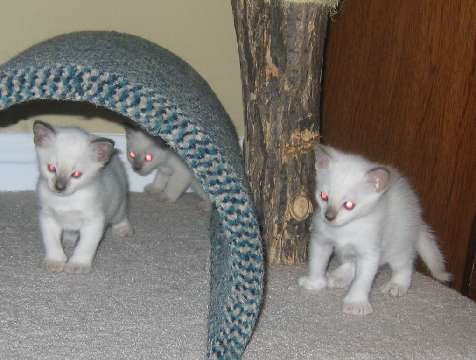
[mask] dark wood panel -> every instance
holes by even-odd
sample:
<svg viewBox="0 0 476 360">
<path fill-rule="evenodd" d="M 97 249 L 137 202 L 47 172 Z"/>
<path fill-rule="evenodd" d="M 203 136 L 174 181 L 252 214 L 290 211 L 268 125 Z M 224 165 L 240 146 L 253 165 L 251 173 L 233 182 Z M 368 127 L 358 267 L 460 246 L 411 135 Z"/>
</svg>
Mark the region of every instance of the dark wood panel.
<svg viewBox="0 0 476 360">
<path fill-rule="evenodd" d="M 476 301 L 476 211 L 473 217 L 472 228 L 468 250 L 468 260 L 465 267 L 464 278 L 463 284 L 462 293 L 466 295 Z"/>
<path fill-rule="evenodd" d="M 462 290 L 464 266 L 466 262 L 473 214 L 476 207 L 476 6 L 475 0 L 400 0 L 368 0 L 364 1 L 346 1 L 330 27 L 324 83 L 323 116 L 321 130 L 323 141 L 345 150 L 361 153 L 375 160 L 392 164 L 403 171 L 414 185 L 421 197 L 426 220 L 434 229 L 448 261 L 449 268 L 455 277 L 453 287 Z"/>
<path fill-rule="evenodd" d="M 466 294 L 467 296 L 476 301 L 476 256 L 475 256 L 472 261 L 472 266 L 471 268 L 472 270 L 469 278 L 468 291 Z"/>
</svg>

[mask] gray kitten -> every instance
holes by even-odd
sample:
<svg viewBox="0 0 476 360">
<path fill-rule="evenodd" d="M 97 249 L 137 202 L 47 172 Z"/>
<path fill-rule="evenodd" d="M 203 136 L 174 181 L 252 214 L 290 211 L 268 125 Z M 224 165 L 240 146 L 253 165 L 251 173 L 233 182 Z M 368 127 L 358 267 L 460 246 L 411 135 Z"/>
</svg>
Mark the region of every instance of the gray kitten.
<svg viewBox="0 0 476 360">
<path fill-rule="evenodd" d="M 127 149 L 127 157 L 134 171 L 143 176 L 148 175 L 154 171 L 157 171 L 153 182 L 145 186 L 144 191 L 152 193 L 158 193 L 161 199 L 170 202 L 175 202 L 189 187 L 203 199 L 202 206 L 208 210 L 210 203 L 208 197 L 200 184 L 196 179 L 192 171 L 184 161 L 158 137 L 153 137 L 138 129 L 126 127 Z"/>
<path fill-rule="evenodd" d="M 45 261 L 48 271 L 78 273 L 89 272 L 99 243 L 108 225 L 112 225 L 113 233 L 124 237 L 132 232 L 127 216 L 127 197 L 128 185 L 124 166 L 116 154 L 113 141 L 105 138 L 98 138 L 79 128 L 72 127 L 54 128 L 49 124 L 36 120 L 33 126 L 34 138 L 39 167 L 39 178 L 37 186 L 39 205 L 39 220 L 46 254 Z M 61 241 L 63 237 L 63 242 L 77 242 L 71 257 L 67 259 Z"/>
</svg>

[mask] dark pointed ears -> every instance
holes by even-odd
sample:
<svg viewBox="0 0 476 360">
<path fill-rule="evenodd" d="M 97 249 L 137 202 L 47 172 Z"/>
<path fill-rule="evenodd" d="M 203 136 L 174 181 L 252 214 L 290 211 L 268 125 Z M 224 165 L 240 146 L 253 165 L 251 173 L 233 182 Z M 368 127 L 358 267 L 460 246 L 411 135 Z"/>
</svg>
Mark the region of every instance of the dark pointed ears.
<svg viewBox="0 0 476 360">
<path fill-rule="evenodd" d="M 36 120 L 33 125 L 34 141 L 34 145 L 41 147 L 50 144 L 55 137 L 56 133 L 55 129 L 49 124 L 39 120 Z"/>
<path fill-rule="evenodd" d="M 315 169 L 320 170 L 328 168 L 330 162 L 332 158 L 327 147 L 321 144 L 317 144 L 315 147 Z"/>
<path fill-rule="evenodd" d="M 101 138 L 96 138 L 90 141 L 93 148 L 93 150 L 96 155 L 96 161 L 103 163 L 107 163 L 111 158 L 114 152 L 114 146 L 115 144 L 113 140 L 106 138 L 99 137 Z"/>
<path fill-rule="evenodd" d="M 366 177 L 367 183 L 371 185 L 372 189 L 376 192 L 382 192 L 387 189 L 390 181 L 390 172 L 387 168 L 383 167 L 379 167 L 372 169 L 367 172 Z"/>
</svg>

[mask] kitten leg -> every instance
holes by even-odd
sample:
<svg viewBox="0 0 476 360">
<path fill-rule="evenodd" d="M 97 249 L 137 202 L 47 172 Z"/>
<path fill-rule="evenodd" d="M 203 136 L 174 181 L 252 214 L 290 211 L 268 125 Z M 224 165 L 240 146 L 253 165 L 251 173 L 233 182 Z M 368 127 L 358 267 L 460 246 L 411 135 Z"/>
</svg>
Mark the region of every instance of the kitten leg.
<svg viewBox="0 0 476 360">
<path fill-rule="evenodd" d="M 71 273 L 85 273 L 91 271 L 91 265 L 100 241 L 104 233 L 105 223 L 104 217 L 99 217 L 90 221 L 80 229 L 80 240 L 75 249 L 73 254 L 64 267 L 64 271 Z"/>
<path fill-rule="evenodd" d="M 310 290 L 321 290 L 327 286 L 326 271 L 330 256 L 332 254 L 333 248 L 331 244 L 327 243 L 323 244 L 316 241 L 311 240 L 310 252 L 309 259 L 309 275 L 299 278 L 298 283 L 303 288 Z"/>
<path fill-rule="evenodd" d="M 192 179 L 192 175 L 188 169 L 189 168 L 176 168 L 175 171 L 163 192 L 163 194 L 168 202 L 176 202 L 181 195 L 187 190 L 191 183 Z"/>
<path fill-rule="evenodd" d="M 158 169 L 156 173 L 155 177 L 152 183 L 148 184 L 144 187 L 144 191 L 150 193 L 159 193 L 163 191 L 164 191 L 170 178 L 170 174 L 165 174 L 160 171 L 160 169 Z"/>
<path fill-rule="evenodd" d="M 343 312 L 347 314 L 358 315 L 365 315 L 370 314 L 373 310 L 368 298 L 371 287 L 379 266 L 379 260 L 377 255 L 366 255 L 365 257 L 357 258 L 355 278 L 344 300 Z"/>
<path fill-rule="evenodd" d="M 347 261 L 342 263 L 339 267 L 332 271 L 327 274 L 329 288 L 345 288 L 349 286 L 354 278 L 355 272 L 355 266 L 353 262 Z"/>
<path fill-rule="evenodd" d="M 61 241 L 62 229 L 54 219 L 48 215 L 40 214 L 39 219 L 43 242 L 46 254 L 44 259 L 48 272 L 62 272 L 67 258 L 63 249 Z"/>
<path fill-rule="evenodd" d="M 132 235 L 134 232 L 132 227 L 129 222 L 129 221 L 126 217 L 125 219 L 117 223 L 112 225 L 112 232 L 114 236 L 125 237 Z"/>
<path fill-rule="evenodd" d="M 202 210 L 207 211 L 207 212 L 211 210 L 212 205 L 207 193 L 204 191 L 200 183 L 195 179 L 193 179 L 193 180 L 190 186 L 191 186 L 192 190 L 202 199 L 199 205 Z"/>
<path fill-rule="evenodd" d="M 124 199 L 117 213 L 112 220 L 112 224 L 111 228 L 113 236 L 126 237 L 132 235 L 134 232 L 133 228 L 130 223 L 127 217 L 127 200 Z"/>
<path fill-rule="evenodd" d="M 406 294 L 410 286 L 413 273 L 413 265 L 411 262 L 404 265 L 398 266 L 394 264 L 390 264 L 392 271 L 392 276 L 389 282 L 384 285 L 381 289 L 381 291 L 390 295 L 394 297 L 398 297 L 402 296 Z"/>
</svg>

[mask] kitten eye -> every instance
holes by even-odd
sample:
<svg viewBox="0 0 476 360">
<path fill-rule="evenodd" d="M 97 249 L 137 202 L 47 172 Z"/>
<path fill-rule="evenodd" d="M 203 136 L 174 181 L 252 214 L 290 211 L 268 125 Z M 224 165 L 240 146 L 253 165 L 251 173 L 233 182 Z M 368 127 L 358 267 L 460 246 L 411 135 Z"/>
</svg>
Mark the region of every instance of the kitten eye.
<svg viewBox="0 0 476 360">
<path fill-rule="evenodd" d="M 132 151 L 131 152 L 130 150 L 129 155 L 131 158 L 135 158 L 136 157 L 136 153 Z"/>
<path fill-rule="evenodd" d="M 48 164 L 47 169 L 48 167 L 48 171 L 52 173 L 56 173 L 56 169 L 55 165 L 51 164 Z"/>
<path fill-rule="evenodd" d="M 328 201 L 328 193 L 326 192 L 322 192 L 321 191 L 320 196 L 323 201 Z"/>
<path fill-rule="evenodd" d="M 351 201 L 346 201 L 344 204 L 344 208 L 348 210 L 352 210 L 355 206 L 355 205 L 356 204 Z"/>
<path fill-rule="evenodd" d="M 145 157 L 145 161 L 152 161 L 153 157 L 152 154 L 146 154 Z"/>
<path fill-rule="evenodd" d="M 70 175 L 74 178 L 79 178 L 83 175 L 82 174 L 80 171 L 77 170 L 75 171 Z"/>
</svg>

